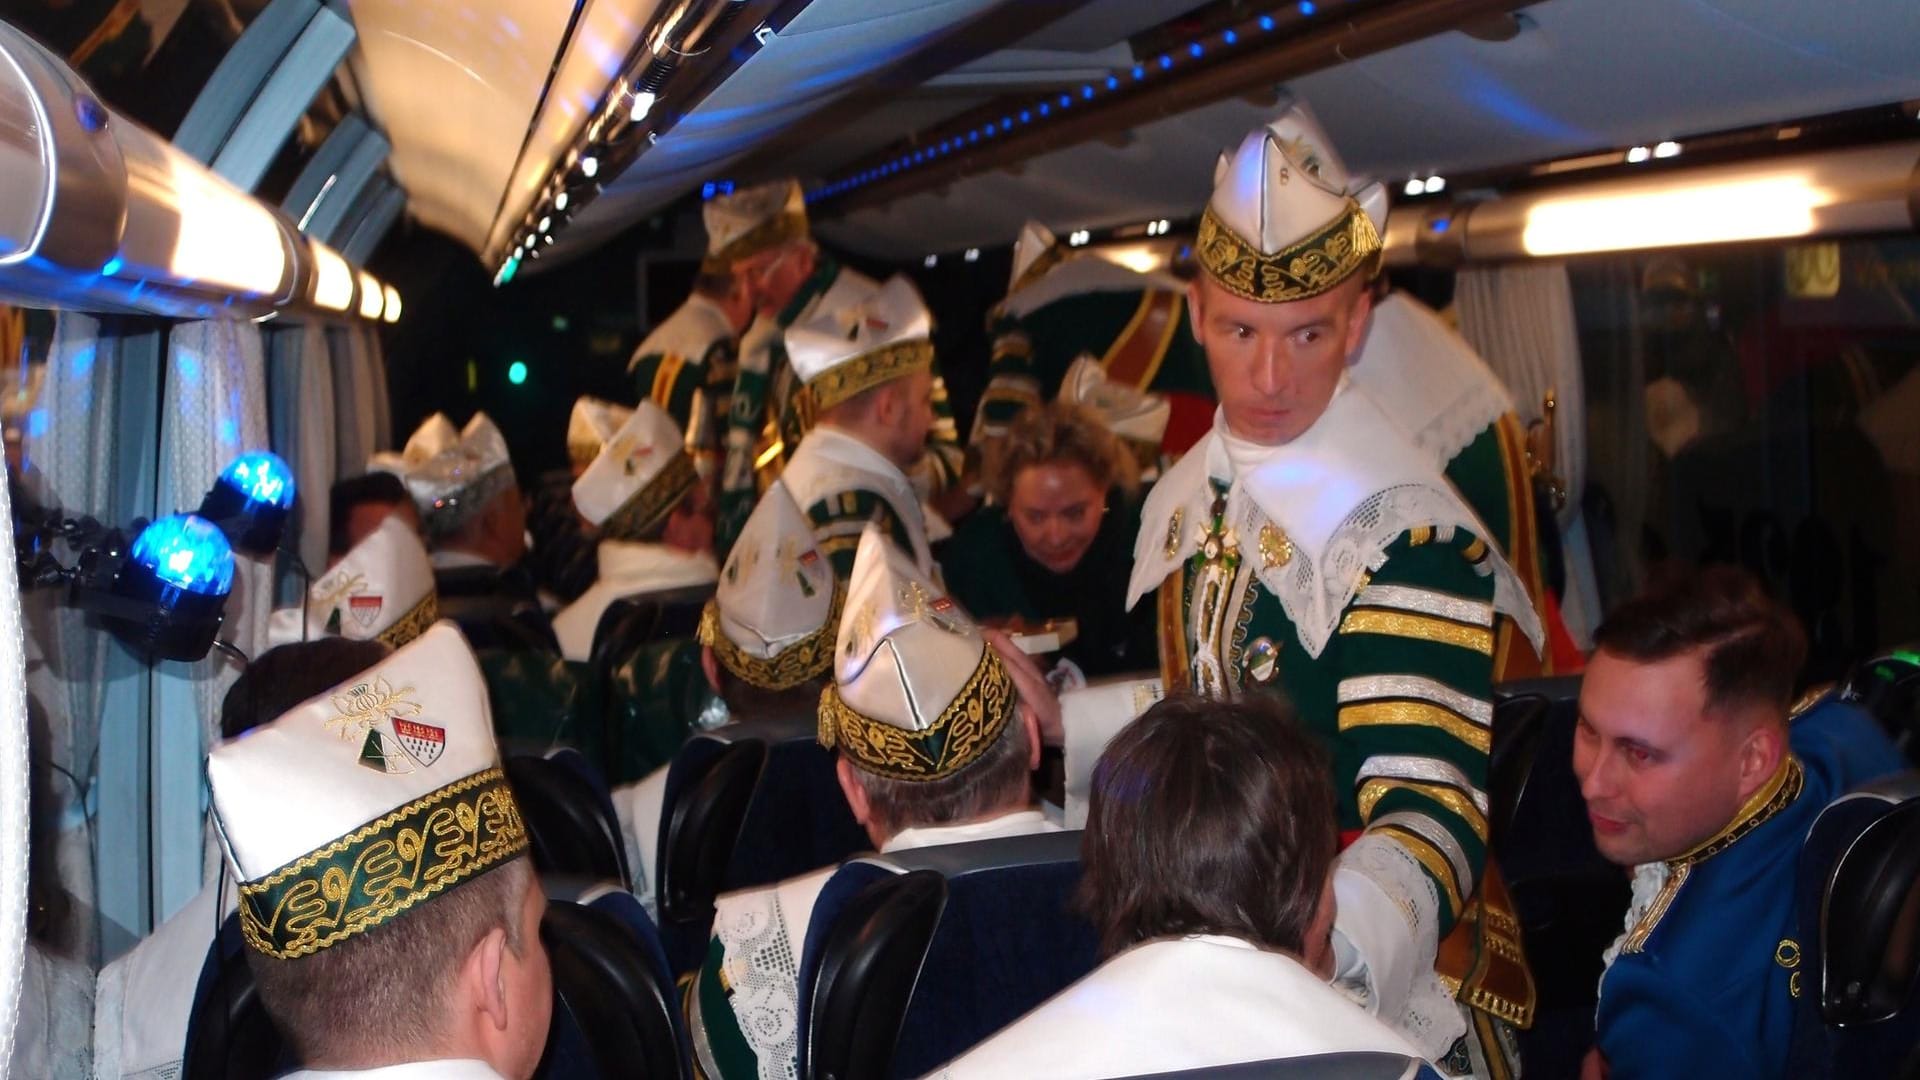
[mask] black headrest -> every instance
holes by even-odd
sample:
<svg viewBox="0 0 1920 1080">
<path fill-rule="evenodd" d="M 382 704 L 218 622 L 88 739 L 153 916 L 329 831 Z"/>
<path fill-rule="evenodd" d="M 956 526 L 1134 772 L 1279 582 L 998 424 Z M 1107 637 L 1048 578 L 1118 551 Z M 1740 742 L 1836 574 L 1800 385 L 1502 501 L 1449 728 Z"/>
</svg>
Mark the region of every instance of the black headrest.
<svg viewBox="0 0 1920 1080">
<path fill-rule="evenodd" d="M 681 1078 L 691 1075 L 677 1022 L 677 996 L 663 965 L 631 924 L 610 912 L 566 902 L 552 902 L 543 916 L 541 932 L 552 966 L 555 999 L 554 1030 L 540 1076 L 554 1078 L 583 1076 L 580 1048 L 599 1077 Z"/>
<path fill-rule="evenodd" d="M 1488 768 L 1489 823 L 1490 833 L 1495 845 L 1506 836 L 1522 799 L 1554 703 L 1548 698 L 1535 692 L 1512 696 L 1497 696 L 1493 710 Z"/>
<path fill-rule="evenodd" d="M 541 872 L 629 882 L 624 843 L 610 804 L 592 781 L 565 762 L 544 757 L 518 754 L 507 756 L 504 766 L 530 837 L 535 865 Z"/>
<path fill-rule="evenodd" d="M 646 643 L 663 639 L 692 637 L 697 630 L 706 601 L 712 597 L 715 587 L 709 584 L 651 593 L 641 598 L 628 598 L 614 601 L 603 612 L 594 632 L 590 656 L 596 665 L 607 668 L 617 665 Z"/>
<path fill-rule="evenodd" d="M 1097 961 L 1097 938 L 1092 926 L 1071 909 L 1071 897 L 1080 877 L 1078 832 L 1054 832 L 916 849 L 855 859 L 838 870 L 817 899 L 801 962 L 800 1008 L 808 1020 L 799 1043 L 805 1061 L 885 1062 L 882 1071 L 852 1071 L 843 1075 L 921 1075 L 998 1030 L 1093 969 Z M 870 938 L 884 925 L 905 936 L 921 923 L 880 909 L 869 915 L 859 899 L 870 887 L 925 874 L 937 875 L 945 888 L 939 918 L 929 938 L 882 942 Z M 842 968 L 834 938 L 845 930 L 864 952 L 885 949 L 891 963 L 911 963 L 912 971 L 877 970 L 868 977 L 910 987 L 912 994 L 901 996 L 847 989 L 845 974 L 830 981 L 829 974 Z M 822 992 L 857 999 L 858 1016 L 844 1008 L 813 1001 Z M 871 923 L 863 933 L 846 927 L 849 919 Z"/>
<path fill-rule="evenodd" d="M 947 882 L 936 870 L 916 870 L 901 874 L 880 874 L 847 899 L 819 941 L 818 962 L 813 968 L 810 995 L 803 989 L 806 1028 L 811 1036 L 804 1042 L 802 1074 L 826 1080 L 859 1080 L 891 1076 L 894 1053 L 910 999 L 948 897 Z"/>
<path fill-rule="evenodd" d="M 700 922 L 711 919 L 713 898 L 720 892 L 731 854 L 767 756 L 766 743 L 750 738 L 717 743 L 711 740 L 693 740 L 670 768 L 662 825 L 663 835 L 659 857 L 657 898 L 664 924 Z"/>
<path fill-rule="evenodd" d="M 1840 1026 L 1875 1023 L 1889 1019 L 1913 1005 L 1920 976 L 1920 798 L 1908 798 L 1890 805 L 1875 793 L 1862 793 L 1839 800 L 1823 814 L 1815 829 L 1878 803 L 1886 809 L 1860 825 L 1850 838 L 1838 837 L 1844 846 L 1828 874 L 1820 911 L 1821 1012 L 1828 1023 Z"/>
</svg>

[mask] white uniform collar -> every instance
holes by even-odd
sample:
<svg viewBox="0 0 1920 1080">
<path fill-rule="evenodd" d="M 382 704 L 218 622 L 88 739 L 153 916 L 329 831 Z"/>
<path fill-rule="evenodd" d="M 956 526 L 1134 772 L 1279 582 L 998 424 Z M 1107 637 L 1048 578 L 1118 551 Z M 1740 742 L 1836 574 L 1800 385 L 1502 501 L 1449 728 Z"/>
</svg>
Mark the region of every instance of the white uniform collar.
<svg viewBox="0 0 1920 1080">
<path fill-rule="evenodd" d="M 1253 462 L 1256 452 L 1228 448 L 1223 415 L 1217 411 L 1214 430 L 1170 470 L 1150 495 L 1143 512 L 1128 597 L 1129 608 L 1199 548 L 1201 533 L 1211 518 L 1211 476 L 1230 482 L 1225 517 L 1262 584 L 1280 600 L 1310 656 L 1319 657 L 1364 574 L 1382 566 L 1386 547 L 1411 527 L 1432 526 L 1445 537 L 1460 527 L 1489 542 L 1496 608 L 1512 617 L 1539 650 L 1545 638 L 1524 586 L 1506 562 L 1495 539 L 1432 462 L 1366 393 L 1358 392 L 1344 377 L 1321 417 L 1303 434 Z"/>
<path fill-rule="evenodd" d="M 1061 831 L 1060 826 L 1048 821 L 1038 808 L 1017 811 L 988 819 L 954 825 L 920 827 L 901 830 L 881 846 L 882 853 L 953 844 Z"/>
<path fill-rule="evenodd" d="M 627 369 L 631 372 L 642 358 L 655 355 L 675 355 L 688 362 L 700 363 L 715 342 L 735 339 L 735 332 L 724 311 L 717 302 L 696 291 L 676 310 L 652 330 L 635 351 Z"/>
<path fill-rule="evenodd" d="M 803 514 L 825 496 L 865 485 L 890 503 L 910 534 L 915 562 L 930 577 L 935 571 L 927 534 L 927 525 L 921 501 L 909 478 L 894 463 L 856 437 L 830 425 L 821 425 L 808 432 L 781 476 Z"/>
<path fill-rule="evenodd" d="M 287 1075 L 281 1080 L 504 1080 L 483 1061 L 469 1059 L 436 1061 L 423 1061 L 363 1070 L 302 1070 Z"/>
<path fill-rule="evenodd" d="M 1363 345 L 1351 362 L 1348 373 L 1354 385 L 1368 394 L 1442 471 L 1450 461 L 1502 415 L 1513 410 L 1513 402 L 1502 384 L 1478 354 L 1431 309 L 1403 293 L 1395 292 L 1374 305 Z"/>
</svg>

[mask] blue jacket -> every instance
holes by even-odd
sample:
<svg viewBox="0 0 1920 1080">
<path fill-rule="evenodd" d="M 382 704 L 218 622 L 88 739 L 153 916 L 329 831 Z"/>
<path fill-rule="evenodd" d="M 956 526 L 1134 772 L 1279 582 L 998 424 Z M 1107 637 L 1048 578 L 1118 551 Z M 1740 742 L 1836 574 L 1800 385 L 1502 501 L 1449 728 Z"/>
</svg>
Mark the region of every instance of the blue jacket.
<svg viewBox="0 0 1920 1080">
<path fill-rule="evenodd" d="M 1770 1078 L 1784 1077 L 1799 994 L 1816 992 L 1800 968 L 1795 890 L 1798 860 L 1803 841 L 1820 810 L 1844 791 L 1902 768 L 1900 755 L 1868 713 L 1828 697 L 1796 717 L 1790 729 L 1790 754 L 1780 770 L 1720 833 L 1687 854 L 1668 861 L 1668 879 L 1638 924 L 1629 931 L 1600 985 L 1596 1041 L 1616 1078 L 1728 1076 Z"/>
</svg>

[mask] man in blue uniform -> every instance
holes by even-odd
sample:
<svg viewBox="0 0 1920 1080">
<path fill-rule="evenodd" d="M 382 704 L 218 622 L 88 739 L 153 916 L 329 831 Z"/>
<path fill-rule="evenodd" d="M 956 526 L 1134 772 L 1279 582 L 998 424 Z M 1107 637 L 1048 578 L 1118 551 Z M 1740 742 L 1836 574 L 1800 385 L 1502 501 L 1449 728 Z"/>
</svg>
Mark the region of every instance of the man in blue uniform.
<svg viewBox="0 0 1920 1080">
<path fill-rule="evenodd" d="M 1813 992 L 1799 966 L 1794 884 L 1799 852 L 1812 821 L 1826 804 L 1849 788 L 1900 768 L 1898 754 L 1866 713 L 1828 697 L 1797 709 L 1789 707 L 1793 683 L 1805 657 L 1806 639 L 1792 617 L 1741 570 L 1717 566 L 1651 591 L 1624 604 L 1601 626 L 1584 680 L 1574 759 L 1598 849 L 1611 861 L 1633 868 L 1633 897 L 1623 934 L 1606 953 L 1598 1006 L 1596 1046 L 1583 1070 L 1586 1077 L 1721 1075 L 1771 1079 L 1784 1076 L 1796 997 Z"/>
</svg>

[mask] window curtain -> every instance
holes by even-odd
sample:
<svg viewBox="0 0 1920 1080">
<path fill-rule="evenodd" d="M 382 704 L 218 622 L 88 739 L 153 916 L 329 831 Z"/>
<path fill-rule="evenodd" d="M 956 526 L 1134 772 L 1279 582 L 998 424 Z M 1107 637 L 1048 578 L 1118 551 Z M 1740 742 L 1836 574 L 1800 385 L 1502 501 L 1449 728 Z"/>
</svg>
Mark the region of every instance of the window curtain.
<svg viewBox="0 0 1920 1080">
<path fill-rule="evenodd" d="M 394 448 L 392 425 L 390 383 L 379 329 L 370 322 L 360 326 L 366 340 L 364 348 L 368 361 L 368 379 L 374 418 L 372 435 L 373 439 L 369 453 Z"/>
<path fill-rule="evenodd" d="M 315 576 L 324 573 L 329 529 L 329 492 L 336 476 L 337 466 L 334 366 L 328 350 L 325 328 L 320 323 L 274 328 L 268 336 L 271 441 L 275 452 L 288 462 L 296 479 L 297 493 L 292 526 L 298 538 L 295 547 L 308 571 Z"/>
<path fill-rule="evenodd" d="M 1461 332 L 1505 383 L 1514 400 L 1523 426 L 1543 419 L 1545 398 L 1550 391 L 1556 398 L 1555 471 L 1566 486 L 1568 500 L 1558 513 L 1568 583 L 1561 610 L 1570 634 L 1582 649 L 1591 648 L 1591 634 L 1602 611 L 1582 511 L 1582 499 L 1587 483 L 1587 410 L 1580 346 L 1571 287 L 1564 263 L 1538 262 L 1520 265 L 1470 268 L 1459 272 L 1455 294 Z"/>
<path fill-rule="evenodd" d="M 366 471 L 368 458 L 380 448 L 371 358 L 367 339 L 356 326 L 335 326 L 327 331 L 335 393 L 336 429 L 336 475 L 343 478 L 361 475 Z"/>
</svg>

